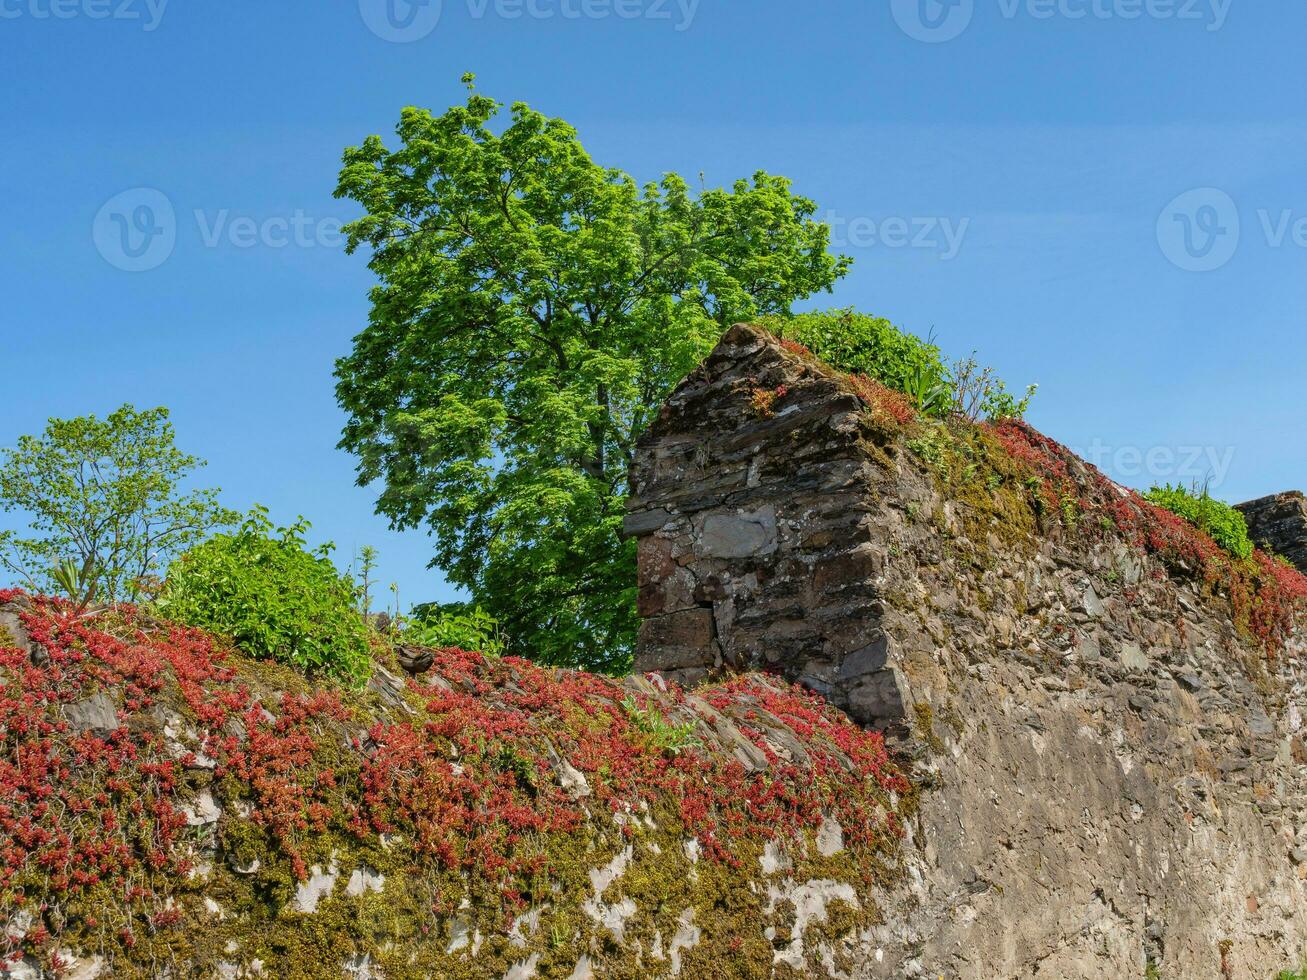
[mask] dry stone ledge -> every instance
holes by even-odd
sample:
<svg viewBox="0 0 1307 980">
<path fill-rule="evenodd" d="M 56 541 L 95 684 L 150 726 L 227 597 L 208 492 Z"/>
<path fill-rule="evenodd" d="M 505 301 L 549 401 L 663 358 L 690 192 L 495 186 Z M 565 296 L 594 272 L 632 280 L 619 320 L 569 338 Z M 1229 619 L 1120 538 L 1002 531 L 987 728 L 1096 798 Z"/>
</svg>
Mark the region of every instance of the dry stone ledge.
<svg viewBox="0 0 1307 980">
<path fill-rule="evenodd" d="M 1247 522 L 1250 536 L 1257 545 L 1286 558 L 1307 575 L 1307 499 L 1301 491 L 1291 491 L 1265 497 L 1238 505 L 1237 509 L 1243 513 Z"/>
<path fill-rule="evenodd" d="M 1273 658 L 1234 627 L 1228 606 L 1107 532 L 1095 544 L 1070 534 L 1017 532 L 952 497 L 930 466 L 899 437 L 874 424 L 846 379 L 755 327 L 740 324 L 672 395 L 637 450 L 626 531 L 638 540 L 640 630 L 636 667 L 691 683 L 739 670 L 768 669 L 823 694 L 861 723 L 896 733 L 925 787 L 910 834 L 910 882 L 882 903 L 883 923 L 861 936 L 844 971 L 832 963 L 828 975 L 881 978 L 1106 977 L 1273 977 L 1307 959 L 1307 675 L 1301 631 Z M 1244 505 L 1254 537 L 1307 568 L 1307 502 L 1297 493 Z M 808 907 L 800 887 L 789 901 Z"/>
</svg>

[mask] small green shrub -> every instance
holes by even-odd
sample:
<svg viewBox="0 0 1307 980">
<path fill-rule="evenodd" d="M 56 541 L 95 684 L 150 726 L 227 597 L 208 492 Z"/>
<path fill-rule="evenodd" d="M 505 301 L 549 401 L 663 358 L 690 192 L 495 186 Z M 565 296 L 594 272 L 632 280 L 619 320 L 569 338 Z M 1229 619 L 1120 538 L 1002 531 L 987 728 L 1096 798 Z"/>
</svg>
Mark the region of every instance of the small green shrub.
<svg viewBox="0 0 1307 980">
<path fill-rule="evenodd" d="M 768 318 L 763 324 L 784 337 L 798 342 L 827 364 L 842 371 L 865 374 L 887 386 L 910 395 L 923 413 L 937 417 L 947 414 L 951 407 L 949 378 L 938 347 L 896 327 L 889 320 L 846 310 L 805 313 L 786 318 Z"/>
<path fill-rule="evenodd" d="M 354 684 L 366 680 L 371 670 L 367 625 L 356 609 L 357 592 L 348 577 L 341 575 L 329 558 L 331 545 L 308 551 L 303 537 L 310 525 L 302 519 L 286 528 L 274 528 L 264 508 L 255 508 L 234 533 L 217 535 L 184 554 L 171 566 L 158 602 L 161 613 L 179 622 L 230 636 L 241 650 L 251 655 L 284 663 L 311 675 L 333 676 Z"/>
<path fill-rule="evenodd" d="M 497 619 L 478 607 L 469 608 L 460 604 L 439 605 L 431 604 L 415 607 L 412 617 L 404 627 L 401 634 L 402 642 L 411 646 L 433 648 L 457 648 L 493 656 L 503 656 L 507 643 L 500 624 Z"/>
<path fill-rule="evenodd" d="M 669 755 L 675 756 L 687 749 L 696 747 L 701 743 L 694 735 L 695 725 L 691 723 L 674 724 L 654 708 L 641 708 L 633 696 L 628 695 L 622 702 L 622 706 L 637 729 L 646 735 L 651 746 Z"/>
<path fill-rule="evenodd" d="M 941 377 L 935 373 L 933 367 L 925 364 L 917 364 L 909 380 L 905 392 L 912 400 L 914 405 L 922 415 L 934 418 L 944 418 L 954 409 L 954 393 L 948 377 Z"/>
<path fill-rule="evenodd" d="M 1038 385 L 1029 385 L 1021 398 L 1007 391 L 1006 384 L 995 376 L 992 368 L 979 366 L 974 357 L 957 361 L 951 368 L 944 364 L 939 346 L 893 326 L 892 322 L 848 309 L 764 318 L 762 324 L 785 339 L 797 341 L 830 366 L 849 373 L 866 374 L 890 388 L 907 394 L 921 415 L 941 419 L 958 412 L 974 421 L 1024 417 Z"/>
<path fill-rule="evenodd" d="M 1165 485 L 1151 489 L 1145 496 L 1151 502 L 1185 519 L 1206 533 L 1224 550 L 1242 560 L 1252 557 L 1254 547 L 1249 537 L 1245 518 L 1238 510 L 1210 496 L 1206 488 L 1189 490 L 1181 486 Z"/>
<path fill-rule="evenodd" d="M 914 453 L 942 475 L 947 475 L 954 452 L 954 448 L 951 443 L 945 426 L 938 425 L 929 428 L 922 436 L 909 440 L 907 445 Z"/>
<path fill-rule="evenodd" d="M 993 367 L 982 367 L 973 357 L 957 360 L 950 372 L 953 394 L 953 409 L 972 421 L 1014 419 L 1023 419 L 1038 388 L 1036 384 L 1028 385 L 1023 397 L 1019 399 L 1007 390 L 1006 383 L 995 376 Z"/>
</svg>

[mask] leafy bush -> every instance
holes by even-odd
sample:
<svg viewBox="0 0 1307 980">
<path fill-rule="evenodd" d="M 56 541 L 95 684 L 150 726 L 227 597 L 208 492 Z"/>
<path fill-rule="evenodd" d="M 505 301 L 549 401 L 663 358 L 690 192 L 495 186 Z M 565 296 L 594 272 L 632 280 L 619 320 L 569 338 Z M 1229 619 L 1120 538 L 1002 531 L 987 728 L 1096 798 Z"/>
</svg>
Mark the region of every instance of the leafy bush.
<svg viewBox="0 0 1307 980">
<path fill-rule="evenodd" d="M 507 645 L 500 623 L 479 607 L 469 608 L 461 604 L 437 605 L 416 606 L 413 618 L 404 629 L 402 635 L 403 642 L 412 646 L 434 648 L 456 648 L 496 656 L 503 656 Z"/>
<path fill-rule="evenodd" d="M 948 375 L 938 347 L 896 327 L 888 320 L 846 309 L 833 311 L 805 313 L 785 318 L 775 317 L 764 320 L 765 325 L 785 338 L 797 341 L 826 363 L 842 371 L 865 374 L 887 386 L 910 395 L 923 413 L 937 417 L 947 414 L 950 408 Z"/>
<path fill-rule="evenodd" d="M 953 394 L 953 409 L 972 421 L 1014 419 L 1023 418 L 1039 386 L 1033 383 L 1027 387 L 1024 397 L 1019 400 L 1007 390 L 1005 382 L 997 378 L 992 367 L 980 367 L 974 356 L 957 361 L 951 371 Z"/>
<path fill-rule="evenodd" d="M 785 339 L 797 341 L 830 366 L 849 373 L 868 375 L 886 386 L 908 395 L 916 409 L 927 417 L 944 418 L 957 411 L 973 421 L 1024 417 L 1038 385 L 1030 385 L 1021 399 L 1007 391 L 1006 384 L 995 376 L 992 368 L 981 368 L 973 357 L 957 361 L 951 368 L 945 366 L 938 346 L 894 326 L 890 321 L 846 309 L 763 319 L 764 325 Z"/>
<path fill-rule="evenodd" d="M 1152 488 L 1145 496 L 1147 500 L 1185 519 L 1206 533 L 1224 550 L 1241 559 L 1252 557 L 1254 548 L 1248 534 L 1245 518 L 1238 510 L 1210 496 L 1206 488 L 1189 490 L 1183 487 L 1167 485 Z"/>
<path fill-rule="evenodd" d="M 350 682 L 361 682 L 371 674 L 367 626 L 356 609 L 356 591 L 349 578 L 341 575 L 329 559 L 330 544 L 309 552 L 303 538 L 310 525 L 302 519 L 286 528 L 274 528 L 264 508 L 255 508 L 234 533 L 217 535 L 182 555 L 170 568 L 158 604 L 162 613 L 179 622 L 231 636 L 239 648 L 251 655 L 288 664 L 308 674 L 334 676 Z"/>
</svg>

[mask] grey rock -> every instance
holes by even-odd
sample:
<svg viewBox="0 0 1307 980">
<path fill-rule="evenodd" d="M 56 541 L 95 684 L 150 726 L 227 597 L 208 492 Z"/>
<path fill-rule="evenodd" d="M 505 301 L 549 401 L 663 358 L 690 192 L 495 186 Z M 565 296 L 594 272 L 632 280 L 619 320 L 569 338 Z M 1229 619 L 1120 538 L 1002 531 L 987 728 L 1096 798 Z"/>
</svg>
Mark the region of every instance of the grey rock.
<svg viewBox="0 0 1307 980">
<path fill-rule="evenodd" d="M 1257 709 L 1250 713 L 1248 720 L 1249 731 L 1254 737 L 1263 738 L 1269 738 L 1276 735 L 1276 726 L 1262 710 Z"/>
<path fill-rule="evenodd" d="M 1122 664 L 1129 671 L 1147 671 L 1150 667 L 1150 662 L 1148 658 L 1143 652 L 1138 644 L 1132 642 L 1128 642 L 1121 645 L 1119 657 Z"/>
<path fill-rule="evenodd" d="M 777 549 L 777 532 L 775 510 L 769 506 L 751 512 L 710 514 L 704 520 L 697 544 L 702 554 L 711 558 L 733 559 L 768 554 Z"/>
<path fill-rule="evenodd" d="M 339 875 L 336 865 L 332 864 L 325 869 L 319 865 L 313 865 L 309 870 L 309 879 L 297 884 L 293 905 L 296 911 L 308 914 L 315 913 L 321 901 L 331 895 Z"/>
<path fill-rule="evenodd" d="M 372 868 L 365 866 L 353 871 L 346 885 L 345 894 L 349 897 L 360 897 L 370 892 L 383 892 L 387 876 Z"/>
<path fill-rule="evenodd" d="M 641 536 L 663 528 L 671 519 L 671 513 L 663 508 L 654 508 L 646 511 L 631 513 L 624 518 L 623 531 L 628 536 Z"/>
<path fill-rule="evenodd" d="M 844 658 L 840 665 L 838 677 L 842 681 L 849 681 L 875 673 L 885 668 L 888 662 L 888 637 L 881 636 L 871 643 L 855 651 Z"/>
<path fill-rule="evenodd" d="M 831 857 L 842 852 L 844 848 L 843 828 L 834 818 L 828 817 L 822 821 L 819 827 L 816 839 L 816 846 L 819 854 L 825 857 Z"/>
<path fill-rule="evenodd" d="M 1185 673 L 1176 675 L 1176 678 L 1185 689 L 1191 692 L 1198 692 L 1204 687 L 1201 679 L 1197 674 L 1190 672 Z"/>
<path fill-rule="evenodd" d="M 45 666 L 49 660 L 48 651 L 41 645 L 31 641 L 21 622 L 19 611 L 23 607 L 17 603 L 0 607 L 0 647 L 7 646 L 27 651 L 29 657 L 35 666 Z"/>
<path fill-rule="evenodd" d="M 1301 571 L 1307 574 L 1307 499 L 1301 491 L 1292 491 L 1273 495 L 1238 505 L 1237 509 L 1242 512 L 1247 522 L 1250 537 L 1261 547 L 1285 557 Z"/>
<path fill-rule="evenodd" d="M 181 808 L 186 817 L 188 825 L 194 827 L 211 825 L 217 822 L 222 814 L 222 809 L 217 804 L 211 792 L 206 789 L 199 792 L 193 800 Z"/>
<path fill-rule="evenodd" d="M 11 646 L 26 649 L 29 641 L 25 631 L 22 626 L 17 612 L 9 608 L 0 607 L 0 646 Z"/>
<path fill-rule="evenodd" d="M 1097 636 L 1090 634 L 1081 637 L 1078 646 L 1078 652 L 1081 658 L 1087 662 L 1093 662 L 1099 660 L 1101 656 L 1101 646 Z"/>
<path fill-rule="evenodd" d="M 87 699 L 66 705 L 62 709 L 66 720 L 75 731 L 99 734 L 107 734 L 117 729 L 120 725 L 116 705 L 105 693 L 99 693 Z"/>
</svg>

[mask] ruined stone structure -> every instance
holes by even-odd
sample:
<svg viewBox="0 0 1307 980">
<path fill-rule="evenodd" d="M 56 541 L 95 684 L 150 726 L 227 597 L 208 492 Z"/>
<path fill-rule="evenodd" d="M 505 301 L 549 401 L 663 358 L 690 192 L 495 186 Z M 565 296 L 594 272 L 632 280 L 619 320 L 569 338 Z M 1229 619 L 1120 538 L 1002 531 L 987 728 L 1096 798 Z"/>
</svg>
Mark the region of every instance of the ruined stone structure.
<svg viewBox="0 0 1307 980">
<path fill-rule="evenodd" d="M 0 589 L 0 979 L 440 980 L 799 980 L 1009 980 L 1264 980 L 1307 960 L 1307 671 L 1293 613 L 1307 604 L 1307 581 L 1269 560 L 1241 580 L 1210 541 L 1194 552 L 1192 526 L 1139 502 L 1058 447 L 1042 484 L 1038 454 L 1055 446 L 1027 428 L 922 421 L 897 393 L 836 372 L 758 328 L 738 326 L 672 396 L 638 451 L 628 531 L 639 538 L 640 674 L 618 680 L 458 650 L 392 649 L 378 636 L 369 684 L 349 688 L 244 654 L 230 642 L 129 607 L 79 613 L 64 603 Z M 1276 550 L 1293 554 L 1292 521 L 1276 518 Z"/>
<path fill-rule="evenodd" d="M 883 884 L 902 877 L 903 826 L 916 795 L 880 739 L 801 690 L 762 675 L 691 693 L 638 675 L 618 680 L 454 650 L 408 650 L 402 662 L 376 663 L 366 690 L 321 687 L 290 669 L 251 660 L 217 639 L 123 610 L 80 618 L 56 602 L 0 591 L 0 980 L 327 980 L 607 980 L 611 978 L 741 978 L 861 975 L 879 916 Z"/>
<path fill-rule="evenodd" d="M 906 709 L 890 658 L 885 605 L 875 581 L 885 571 L 887 527 L 882 514 L 905 505 L 898 488 L 868 450 L 871 432 L 862 400 L 833 375 L 799 374 L 800 364 L 763 333 L 743 325 L 732 330 L 704 366 L 670 398 L 636 462 L 627 532 L 639 536 L 640 611 L 643 618 L 636 666 L 692 683 L 720 669 L 775 669 L 828 697 L 862 724 L 894 728 L 904 720 Z M 760 411 L 752 404 L 757 392 L 785 391 L 782 407 Z"/>
<path fill-rule="evenodd" d="M 883 917 L 848 976 L 1115 978 L 1136 977 L 1271 978 L 1307 955 L 1307 676 L 1298 639 L 1272 656 L 1235 626 L 1228 603 L 1182 569 L 1169 569 L 1110 529 L 1085 536 L 1037 527 L 1008 496 L 1022 489 L 1000 479 L 941 480 L 931 429 L 895 437 L 877 424 L 849 381 L 753 327 L 737 326 L 673 395 L 639 449 L 627 530 L 639 539 L 641 633 L 637 667 L 691 682 L 734 670 L 767 668 L 821 692 L 861 722 L 896 732 L 926 786 L 910 840 L 911 883 L 885 898 Z M 1084 484 L 1092 473 L 1077 462 L 1066 479 Z"/>
<path fill-rule="evenodd" d="M 1256 544 L 1288 559 L 1301 571 L 1307 574 L 1307 499 L 1301 491 L 1291 491 L 1254 500 L 1237 506 L 1247 520 L 1250 536 Z"/>
</svg>

